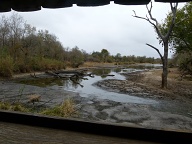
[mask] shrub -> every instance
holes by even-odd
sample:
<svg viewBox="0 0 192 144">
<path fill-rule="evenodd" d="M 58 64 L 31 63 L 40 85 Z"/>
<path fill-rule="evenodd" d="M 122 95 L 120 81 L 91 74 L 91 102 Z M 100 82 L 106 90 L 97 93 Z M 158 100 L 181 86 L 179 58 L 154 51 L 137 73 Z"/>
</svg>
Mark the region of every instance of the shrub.
<svg viewBox="0 0 192 144">
<path fill-rule="evenodd" d="M 0 76 L 7 77 L 12 77 L 13 73 L 14 66 L 13 61 L 13 60 L 10 56 L 6 56 L 8 57 L 0 58 Z"/>
<path fill-rule="evenodd" d="M 17 61 L 15 65 L 14 70 L 16 72 L 26 72 L 35 71 L 52 70 L 65 69 L 65 64 L 62 62 L 57 60 L 45 58 L 31 57 L 33 58 L 29 58 L 27 62 L 23 61 L 22 59 Z"/>
<path fill-rule="evenodd" d="M 178 55 L 178 67 L 180 71 L 182 74 L 182 76 L 191 75 L 192 77 L 192 52 L 187 52 L 189 53 L 182 53 Z"/>
<path fill-rule="evenodd" d="M 17 60 L 14 65 L 14 72 L 23 73 L 30 72 L 31 69 L 30 68 L 29 63 L 26 62 L 22 59 L 17 59 Z"/>
<path fill-rule="evenodd" d="M 10 106 L 10 104 L 6 102 L 0 102 L 0 109 L 5 110 L 9 110 Z"/>
<path fill-rule="evenodd" d="M 44 58 L 35 60 L 34 59 L 33 68 L 36 68 L 33 70 L 52 70 L 65 69 L 65 65 L 64 62 L 52 59 Z"/>
<path fill-rule="evenodd" d="M 27 112 L 29 110 L 23 106 L 23 105 L 19 103 L 16 103 L 14 104 L 10 107 L 10 110 L 14 111 Z"/>
</svg>

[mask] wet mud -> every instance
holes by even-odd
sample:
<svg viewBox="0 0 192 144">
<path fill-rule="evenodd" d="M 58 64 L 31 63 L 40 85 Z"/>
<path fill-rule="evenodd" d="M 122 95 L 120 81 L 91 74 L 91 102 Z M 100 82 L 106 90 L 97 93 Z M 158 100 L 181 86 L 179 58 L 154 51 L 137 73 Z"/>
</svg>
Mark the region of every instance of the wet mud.
<svg viewBox="0 0 192 144">
<path fill-rule="evenodd" d="M 2 102 L 7 100 L 12 101 L 19 101 L 26 104 L 36 106 L 42 106 L 50 107 L 59 104 L 65 100 L 65 99 L 72 98 L 76 104 L 76 107 L 78 111 L 78 115 L 74 118 L 89 121 L 98 121 L 106 123 L 116 123 L 116 124 L 147 128 L 158 129 L 185 131 L 192 132 L 192 102 L 188 99 L 182 99 L 182 100 L 177 97 L 167 97 L 168 94 L 161 91 L 152 91 L 133 82 L 126 80 L 120 80 L 112 79 L 108 80 L 99 81 L 93 85 L 97 87 L 103 89 L 107 92 L 121 93 L 133 96 L 135 96 L 156 101 L 155 103 L 139 103 L 119 102 L 106 99 L 101 99 L 97 97 L 93 96 L 85 97 L 81 97 L 78 93 L 66 91 L 62 87 L 56 86 L 58 87 L 52 86 L 42 87 L 23 84 L 19 84 L 12 80 L 0 80 L 0 98 Z M 34 104 L 35 105 L 28 103 L 30 94 L 31 95 L 33 94 L 40 95 L 41 97 L 40 101 Z"/>
</svg>

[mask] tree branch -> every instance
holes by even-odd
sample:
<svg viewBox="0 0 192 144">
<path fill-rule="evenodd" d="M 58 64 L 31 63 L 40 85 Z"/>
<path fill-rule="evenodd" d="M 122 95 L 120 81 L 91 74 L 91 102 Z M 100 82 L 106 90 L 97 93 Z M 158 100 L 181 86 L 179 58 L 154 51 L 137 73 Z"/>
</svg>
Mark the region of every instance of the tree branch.
<svg viewBox="0 0 192 144">
<path fill-rule="evenodd" d="M 159 29 L 159 25 L 157 19 L 156 19 L 153 17 L 151 11 L 152 13 L 152 9 L 153 5 L 152 7 L 152 1 L 151 4 L 150 8 L 146 5 L 147 10 L 150 18 L 149 19 L 147 15 L 146 18 L 138 16 L 137 16 L 135 11 L 133 10 L 134 14 L 133 18 L 134 17 L 146 20 L 147 21 L 154 26 L 155 29 L 158 35 L 161 39 L 164 39 L 164 37 L 161 33 Z M 153 21 L 156 23 L 151 22 Z"/>
<path fill-rule="evenodd" d="M 146 45 L 156 50 L 158 53 L 162 61 L 162 63 L 164 59 L 162 55 L 159 50 L 160 49 L 158 49 L 155 47 L 147 43 L 146 44 Z"/>
<path fill-rule="evenodd" d="M 170 26 L 168 31 L 165 37 L 167 38 L 167 36 L 168 38 L 171 33 L 175 24 L 176 14 L 178 3 L 178 1 L 175 5 L 174 7 L 173 4 L 174 3 L 170 3 L 172 14 L 173 14 Z"/>
<path fill-rule="evenodd" d="M 152 22 L 150 20 L 146 15 L 146 18 L 144 17 L 137 16 L 135 11 L 133 9 L 133 11 L 135 15 L 132 15 L 133 17 L 143 19 L 147 21 L 155 27 L 156 27 L 156 25 Z M 156 29 L 157 28 L 155 28 L 155 29 Z"/>
<path fill-rule="evenodd" d="M 146 6 L 147 10 L 151 20 L 152 20 L 156 23 L 154 27 L 155 27 L 157 33 L 161 39 L 164 39 L 164 37 L 161 33 L 159 28 L 159 24 L 157 20 L 157 19 L 152 16 L 152 6 L 153 8 L 152 3 L 151 1 L 151 5 L 150 10 L 146 4 Z"/>
<path fill-rule="evenodd" d="M 152 1 L 151 4 L 150 10 L 146 4 L 146 7 L 151 20 L 155 21 L 157 27 L 158 25 L 158 21 L 153 17 L 151 11 L 152 13 Z"/>
</svg>

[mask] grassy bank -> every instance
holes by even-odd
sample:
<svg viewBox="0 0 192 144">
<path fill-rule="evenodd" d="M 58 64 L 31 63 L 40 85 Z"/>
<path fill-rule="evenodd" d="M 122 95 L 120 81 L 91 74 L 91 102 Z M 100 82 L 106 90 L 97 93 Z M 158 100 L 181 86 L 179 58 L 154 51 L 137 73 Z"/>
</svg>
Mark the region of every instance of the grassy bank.
<svg viewBox="0 0 192 144">
<path fill-rule="evenodd" d="M 162 70 L 153 70 L 141 73 L 144 75 L 141 78 L 137 79 L 136 83 L 138 83 L 144 85 L 152 90 L 154 89 L 158 89 L 168 93 L 172 94 L 176 96 L 182 97 L 186 97 L 192 99 L 192 80 L 187 77 L 181 79 L 181 73 L 175 68 L 171 68 L 169 69 L 168 78 L 168 88 L 166 89 L 161 89 L 161 80 Z"/>
<path fill-rule="evenodd" d="M 63 100 L 62 104 L 54 106 L 55 107 L 49 108 L 41 108 L 34 104 L 35 102 L 39 102 L 37 101 L 33 101 L 33 106 L 29 106 L 28 104 L 24 104 L 19 102 L 14 103 L 2 101 L 0 101 L 0 108 L 1 110 L 16 111 L 20 112 L 35 113 L 45 115 L 51 116 L 66 117 L 71 117 L 77 115 L 77 110 L 76 110 L 74 101 L 72 99 L 68 99 L 64 101 Z"/>
<path fill-rule="evenodd" d="M 14 74 L 30 72 L 35 71 L 55 70 L 61 69 L 65 69 L 65 64 L 64 62 L 53 59 L 43 58 L 35 58 L 35 57 L 27 59 L 26 61 L 23 61 L 23 59 L 19 59 L 15 62 L 14 62 L 12 57 L 6 56 L 7 57 L 0 58 L 0 76 L 3 77 L 12 77 L 13 75 Z"/>
</svg>

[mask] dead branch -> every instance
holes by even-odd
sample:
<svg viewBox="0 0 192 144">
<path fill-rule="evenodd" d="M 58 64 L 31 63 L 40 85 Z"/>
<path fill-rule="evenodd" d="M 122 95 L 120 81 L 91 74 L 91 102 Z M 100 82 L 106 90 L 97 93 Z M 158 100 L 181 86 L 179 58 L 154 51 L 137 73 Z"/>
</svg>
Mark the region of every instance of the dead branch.
<svg viewBox="0 0 192 144">
<path fill-rule="evenodd" d="M 159 50 L 160 49 L 158 49 L 155 47 L 151 45 L 146 43 L 146 45 L 147 45 L 152 48 L 156 50 L 160 56 L 163 63 L 163 59 L 164 59 L 162 55 Z"/>
<path fill-rule="evenodd" d="M 72 74 L 81 75 L 85 75 L 84 72 L 85 71 L 74 71 L 70 70 L 72 71 L 66 70 L 61 70 L 57 71 L 54 71 L 55 74 Z"/>
<path fill-rule="evenodd" d="M 151 3 L 151 7 L 150 8 L 146 5 L 147 10 L 150 17 L 151 18 L 148 18 L 147 14 L 145 19 L 145 17 L 137 16 L 135 11 L 133 9 L 134 14 L 133 17 L 143 19 L 147 21 L 152 25 L 153 25 L 153 26 L 155 29 L 157 33 L 161 39 L 165 39 L 164 38 L 159 29 L 159 24 L 157 20 L 158 19 L 155 19 L 152 15 L 152 1 Z M 153 21 L 155 22 L 152 22 Z"/>
<path fill-rule="evenodd" d="M 46 71 L 45 73 L 52 76 L 59 78 L 60 78 L 62 77 L 58 74 L 50 71 Z"/>
<path fill-rule="evenodd" d="M 152 6 L 153 8 L 152 3 L 151 1 L 151 5 L 150 10 L 146 4 L 146 7 L 151 20 L 155 22 L 155 24 L 151 22 L 150 22 L 154 27 L 155 28 L 157 33 L 159 36 L 159 38 L 160 36 L 162 40 L 164 38 L 159 29 L 159 24 L 157 20 L 157 19 L 152 16 Z"/>
<path fill-rule="evenodd" d="M 77 80 L 78 79 L 74 80 L 73 78 L 70 78 L 70 79 L 73 83 L 81 86 L 81 87 L 85 87 L 84 86 L 80 84 Z"/>
<path fill-rule="evenodd" d="M 45 74 L 56 77 L 57 78 L 65 79 L 63 78 L 70 80 L 75 84 L 82 86 L 80 87 L 85 87 L 77 81 L 80 79 L 87 80 L 89 79 L 85 78 L 85 76 L 94 77 L 91 72 L 90 74 L 85 73 L 85 70 L 78 71 L 74 70 L 69 70 L 71 71 L 65 70 L 60 70 L 58 71 L 46 71 Z"/>
<path fill-rule="evenodd" d="M 153 20 L 156 24 L 157 28 L 158 27 L 158 23 L 157 19 L 152 16 L 152 6 L 153 8 L 152 3 L 151 1 L 151 5 L 150 10 L 146 4 L 146 7 L 151 20 Z"/>
<path fill-rule="evenodd" d="M 116 75 L 104 74 L 101 76 L 112 76 L 112 77 Z"/>
<path fill-rule="evenodd" d="M 153 25 L 155 28 L 156 25 L 152 22 L 150 20 L 146 15 L 146 19 L 145 17 L 137 16 L 135 11 L 133 9 L 133 11 L 135 15 L 132 15 L 133 17 L 143 19 L 147 21 Z"/>
<path fill-rule="evenodd" d="M 175 24 L 176 14 L 178 3 L 179 2 L 175 3 L 175 6 L 173 6 L 173 3 L 170 3 L 171 8 L 172 12 L 172 16 L 173 14 L 170 26 L 168 31 L 165 37 L 167 37 L 165 38 L 169 37 L 172 31 Z"/>
</svg>

